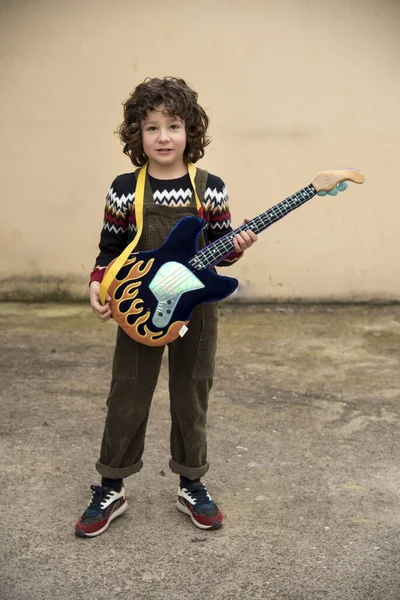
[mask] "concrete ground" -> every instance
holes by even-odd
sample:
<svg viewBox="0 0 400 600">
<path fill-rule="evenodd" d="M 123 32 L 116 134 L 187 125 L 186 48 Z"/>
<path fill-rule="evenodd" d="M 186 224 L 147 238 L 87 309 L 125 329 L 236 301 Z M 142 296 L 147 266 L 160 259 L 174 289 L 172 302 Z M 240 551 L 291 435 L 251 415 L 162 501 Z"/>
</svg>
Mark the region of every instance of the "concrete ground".
<svg viewBox="0 0 400 600">
<path fill-rule="evenodd" d="M 225 526 L 217 532 L 202 532 L 174 507 L 177 479 L 168 469 L 169 412 L 165 361 L 151 412 L 142 472 L 126 481 L 129 508 L 102 536 L 89 540 L 74 537 L 74 525 L 89 500 L 89 485 L 99 480 L 94 468 L 103 427 L 115 331 L 115 324 L 100 325 L 85 305 L 0 305 L 1 375 L 0 469 L 3 515 L 0 531 L 0 600 L 153 600 L 264 599 L 297 600 L 400 600 L 400 478 L 399 401 L 400 307 L 336 306 L 225 306 L 221 309 L 218 366 L 209 413 L 209 453 L 211 468 L 205 482 L 225 514 Z"/>
</svg>

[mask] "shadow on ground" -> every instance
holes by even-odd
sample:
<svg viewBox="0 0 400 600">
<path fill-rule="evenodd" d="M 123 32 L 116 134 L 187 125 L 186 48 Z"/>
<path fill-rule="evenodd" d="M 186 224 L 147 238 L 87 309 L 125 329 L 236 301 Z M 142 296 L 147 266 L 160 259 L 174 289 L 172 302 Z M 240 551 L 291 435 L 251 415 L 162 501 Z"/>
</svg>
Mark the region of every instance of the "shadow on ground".
<svg viewBox="0 0 400 600">
<path fill-rule="evenodd" d="M 217 371 L 209 414 L 209 455 L 211 466 L 206 483 L 225 514 L 225 526 L 221 531 L 203 533 L 174 508 L 177 478 L 168 471 L 169 414 L 165 358 L 151 413 L 142 472 L 126 481 L 129 510 L 100 537 L 90 540 L 74 538 L 73 527 L 89 499 L 89 486 L 98 480 L 94 468 L 103 426 L 115 331 L 114 324 L 100 325 L 84 305 L 27 305 L 1 304 L 1 390 L 0 459 L 2 500 L 0 600 L 123 600 L 205 600 L 262 599 L 301 600 L 399 600 L 400 502 L 399 381 L 400 307 L 337 306 L 295 307 L 286 306 L 222 307 Z"/>
</svg>

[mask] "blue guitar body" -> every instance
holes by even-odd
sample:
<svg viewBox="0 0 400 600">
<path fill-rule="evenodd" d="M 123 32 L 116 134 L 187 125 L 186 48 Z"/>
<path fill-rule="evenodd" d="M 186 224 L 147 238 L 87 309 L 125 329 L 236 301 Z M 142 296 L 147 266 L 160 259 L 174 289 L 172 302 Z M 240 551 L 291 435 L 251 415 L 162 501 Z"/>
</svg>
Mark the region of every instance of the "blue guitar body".
<svg viewBox="0 0 400 600">
<path fill-rule="evenodd" d="M 220 300 L 232 294 L 239 282 L 234 278 L 218 275 L 212 268 L 196 267 L 192 263 L 198 252 L 198 241 L 205 222 L 199 217 L 189 216 L 181 219 L 169 234 L 164 244 L 156 250 L 133 252 L 119 271 L 108 291 L 112 299 L 111 308 L 113 317 L 122 328 L 134 339 L 142 343 L 152 346 L 166 345 L 184 333 L 193 311 L 198 304 Z"/>
</svg>

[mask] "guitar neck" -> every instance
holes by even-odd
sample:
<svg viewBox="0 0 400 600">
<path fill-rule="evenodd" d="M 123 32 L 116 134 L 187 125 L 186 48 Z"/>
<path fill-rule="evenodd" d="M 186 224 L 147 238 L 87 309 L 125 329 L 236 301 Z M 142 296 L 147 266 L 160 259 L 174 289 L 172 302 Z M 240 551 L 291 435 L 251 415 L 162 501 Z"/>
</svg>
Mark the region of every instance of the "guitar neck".
<svg viewBox="0 0 400 600">
<path fill-rule="evenodd" d="M 294 210 L 314 197 L 317 193 L 314 187 L 310 184 L 266 211 L 214 242 L 204 248 L 188 261 L 190 265 L 199 270 L 217 265 L 227 256 L 235 251 L 233 243 L 234 236 L 239 233 L 246 230 L 252 230 L 254 233 L 259 234 L 271 225 L 281 219 Z"/>
</svg>

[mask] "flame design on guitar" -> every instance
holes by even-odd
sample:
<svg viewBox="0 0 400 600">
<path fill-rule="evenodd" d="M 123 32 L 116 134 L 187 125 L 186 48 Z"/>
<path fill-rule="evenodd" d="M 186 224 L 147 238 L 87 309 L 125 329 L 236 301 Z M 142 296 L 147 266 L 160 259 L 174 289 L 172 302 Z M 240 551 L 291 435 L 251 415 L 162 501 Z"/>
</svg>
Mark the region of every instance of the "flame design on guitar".
<svg viewBox="0 0 400 600">
<path fill-rule="evenodd" d="M 345 180 L 363 184 L 364 177 L 360 171 L 353 169 L 324 172 L 318 174 L 312 183 L 228 234 L 199 251 L 198 240 L 205 222 L 201 217 L 188 216 L 180 220 L 170 233 L 165 242 L 161 247 L 153 251 L 132 252 L 117 273 L 107 291 L 111 297 L 111 310 L 114 320 L 136 341 L 151 346 L 161 346 L 169 343 L 185 333 L 193 311 L 198 304 L 220 300 L 232 294 L 238 285 L 237 279 L 216 274 L 213 267 L 234 250 L 233 239 L 236 233 L 249 229 L 258 234 L 274 223 L 318 194 L 328 193 L 334 195 L 346 188 L 340 186 Z M 118 258 L 107 267 L 106 273 Z"/>
<path fill-rule="evenodd" d="M 112 298 L 111 307 L 113 318 L 130 336 L 144 344 L 153 346 L 166 344 L 176 338 L 179 331 L 186 322 L 175 322 L 165 330 L 154 331 L 147 325 L 151 315 L 151 311 L 145 308 L 144 300 L 139 294 L 144 278 L 151 270 L 155 259 L 139 260 L 138 252 L 128 259 L 112 283 L 108 292 Z"/>
<path fill-rule="evenodd" d="M 173 341 L 183 333 L 193 311 L 198 303 L 219 300 L 232 293 L 238 284 L 236 279 L 218 275 L 213 270 L 206 268 L 196 261 L 192 265 L 190 258 L 196 258 L 197 242 L 204 225 L 203 218 L 190 216 L 182 218 L 173 229 L 162 246 L 154 251 L 141 251 L 131 253 L 109 287 L 108 292 L 111 297 L 111 310 L 114 320 L 136 341 L 152 346 L 161 346 Z M 112 262 L 107 268 L 111 268 Z"/>
</svg>

